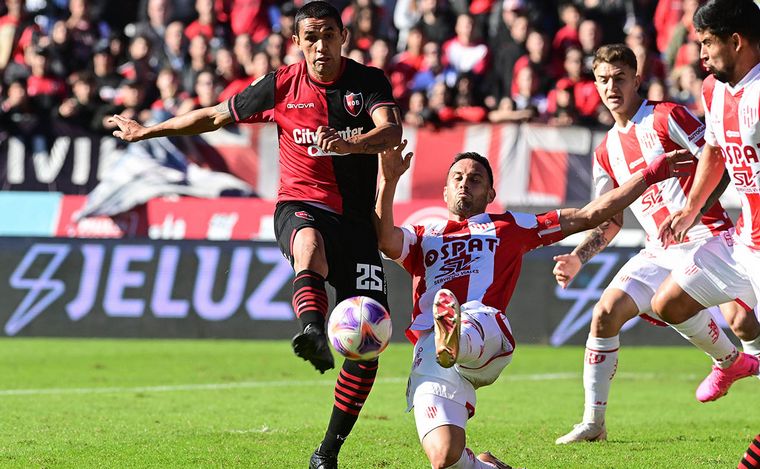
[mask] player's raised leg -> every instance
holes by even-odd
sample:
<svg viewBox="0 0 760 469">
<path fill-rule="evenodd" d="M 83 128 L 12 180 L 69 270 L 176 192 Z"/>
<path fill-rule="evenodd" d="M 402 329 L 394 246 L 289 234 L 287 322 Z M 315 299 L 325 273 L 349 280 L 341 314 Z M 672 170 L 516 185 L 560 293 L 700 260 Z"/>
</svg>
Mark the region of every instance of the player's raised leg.
<svg viewBox="0 0 760 469">
<path fill-rule="evenodd" d="M 605 421 L 607 405 L 612 381 L 617 369 L 620 342 L 619 333 L 625 323 L 639 314 L 639 308 L 634 300 L 629 294 L 618 288 L 607 288 L 593 310 L 590 332 L 586 344 L 584 356 L 583 380 L 585 397 L 583 418 L 581 423 L 575 425 L 572 431 L 556 440 L 557 445 L 587 441 L 603 441 L 607 436 Z M 654 293 L 644 285 L 635 281 L 629 281 L 628 289 L 638 291 L 644 302 Z"/>
<path fill-rule="evenodd" d="M 334 367 L 334 360 L 327 341 L 325 330 L 325 319 L 327 315 L 328 303 L 325 285 L 325 278 L 328 272 L 328 268 L 323 237 L 316 228 L 306 227 L 295 232 L 291 246 L 295 276 L 293 283 L 293 307 L 301 324 L 302 331 L 293 338 L 292 343 L 293 349 L 296 355 L 310 362 L 321 373 Z"/>
</svg>

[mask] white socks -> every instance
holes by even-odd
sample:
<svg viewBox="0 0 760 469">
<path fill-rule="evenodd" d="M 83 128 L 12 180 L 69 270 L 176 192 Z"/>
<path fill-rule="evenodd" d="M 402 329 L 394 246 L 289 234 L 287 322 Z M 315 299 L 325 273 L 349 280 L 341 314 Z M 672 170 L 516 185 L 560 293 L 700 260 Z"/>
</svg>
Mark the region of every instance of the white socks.
<svg viewBox="0 0 760 469">
<path fill-rule="evenodd" d="M 760 335 L 753 340 L 747 341 L 741 340 L 742 347 L 744 352 L 748 354 L 754 355 L 760 358 Z"/>
<path fill-rule="evenodd" d="M 583 422 L 603 424 L 605 420 L 605 414 L 611 383 L 617 369 L 619 344 L 619 335 L 609 338 L 599 338 L 589 335 L 587 340 L 584 361 L 583 379 L 585 394 L 585 398 Z"/>
<path fill-rule="evenodd" d="M 722 368 L 726 368 L 731 365 L 738 355 L 738 351 L 714 320 L 710 313 L 706 310 L 702 310 L 690 319 L 678 324 L 671 324 L 669 325 L 681 334 L 681 335 L 712 358 L 715 364 Z"/>
<path fill-rule="evenodd" d="M 446 469 L 493 469 L 496 467 L 491 464 L 483 462 L 476 458 L 473 452 L 469 448 L 465 448 L 460 459 L 452 465 L 447 467 Z"/>
</svg>

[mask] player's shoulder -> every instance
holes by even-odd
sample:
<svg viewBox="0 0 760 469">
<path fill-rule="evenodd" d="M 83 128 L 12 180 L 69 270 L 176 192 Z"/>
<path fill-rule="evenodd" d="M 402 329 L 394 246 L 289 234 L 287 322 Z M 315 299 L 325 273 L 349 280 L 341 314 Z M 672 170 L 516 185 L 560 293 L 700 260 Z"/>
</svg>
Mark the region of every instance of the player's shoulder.
<svg viewBox="0 0 760 469">
<path fill-rule="evenodd" d="M 614 126 L 606 133 L 600 142 L 596 147 L 594 151 L 595 158 L 599 161 L 604 161 L 608 159 L 608 148 L 607 146 L 610 133 L 616 131 Z"/>
<path fill-rule="evenodd" d="M 539 222 L 536 214 L 533 213 L 521 212 L 507 210 L 501 214 L 490 214 L 491 218 L 496 222 L 502 222 L 516 228 L 527 229 L 532 229 L 537 227 Z"/>
<path fill-rule="evenodd" d="M 713 74 L 709 74 L 703 81 L 702 88 L 702 93 L 707 109 L 711 109 L 712 101 L 715 89 L 721 82 L 718 81 Z"/>
<path fill-rule="evenodd" d="M 345 73 L 349 78 L 357 80 L 357 83 L 373 84 L 376 80 L 385 79 L 385 73 L 380 69 L 373 66 L 361 64 L 349 58 L 343 58 L 346 62 L 344 74 Z"/>
</svg>

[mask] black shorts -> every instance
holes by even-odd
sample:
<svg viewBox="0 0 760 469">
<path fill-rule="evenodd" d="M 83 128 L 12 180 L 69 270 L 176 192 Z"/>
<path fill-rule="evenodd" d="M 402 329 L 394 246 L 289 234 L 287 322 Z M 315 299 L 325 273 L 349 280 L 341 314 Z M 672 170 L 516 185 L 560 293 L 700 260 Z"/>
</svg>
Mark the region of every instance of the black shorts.
<svg viewBox="0 0 760 469">
<path fill-rule="evenodd" d="M 386 281 L 379 252 L 375 229 L 370 219 L 362 220 L 337 214 L 303 202 L 290 201 L 277 203 L 274 218 L 275 233 L 280 250 L 293 266 L 292 244 L 296 234 L 300 229 L 308 227 L 318 230 L 324 240 L 328 267 L 327 281 L 335 288 L 337 301 L 356 296 L 368 296 L 378 301 L 388 309 Z"/>
</svg>

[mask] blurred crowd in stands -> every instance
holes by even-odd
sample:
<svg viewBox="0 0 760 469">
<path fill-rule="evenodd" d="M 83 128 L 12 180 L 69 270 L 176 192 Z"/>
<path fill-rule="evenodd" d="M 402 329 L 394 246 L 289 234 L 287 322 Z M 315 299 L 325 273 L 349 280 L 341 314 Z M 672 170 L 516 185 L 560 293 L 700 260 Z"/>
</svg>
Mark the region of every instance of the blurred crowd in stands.
<svg viewBox="0 0 760 469">
<path fill-rule="evenodd" d="M 671 99 L 686 105 L 697 115 L 702 115 L 700 92 L 703 71 L 691 18 L 700 0 L 658 1 L 650 0 L 333 0 L 350 34 L 343 53 L 354 60 L 380 68 L 387 74 L 408 125 L 436 127 L 456 122 L 543 122 L 555 125 L 611 125 L 612 119 L 598 98 L 590 68 L 594 52 L 603 43 L 624 42 L 637 53 L 643 95 L 653 100 Z M 144 122 L 157 121 L 198 108 L 213 105 L 235 94 L 257 78 L 281 66 L 303 60 L 292 40 L 295 13 L 304 1 L 226 0 L 6 0 L 0 6 L 0 126 L 18 132 L 33 131 L 53 119 L 64 120 L 95 132 L 105 133 L 104 119 L 111 114 L 121 114 Z"/>
</svg>

